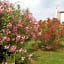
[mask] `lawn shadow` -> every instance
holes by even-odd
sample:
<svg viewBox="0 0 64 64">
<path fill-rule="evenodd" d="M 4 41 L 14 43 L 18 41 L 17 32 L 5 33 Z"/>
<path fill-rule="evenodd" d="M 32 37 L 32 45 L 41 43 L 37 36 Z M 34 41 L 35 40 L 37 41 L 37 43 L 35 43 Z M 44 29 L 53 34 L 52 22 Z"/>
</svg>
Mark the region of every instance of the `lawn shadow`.
<svg viewBox="0 0 64 64">
<path fill-rule="evenodd" d="M 63 42 L 60 44 L 55 48 L 49 49 L 49 50 L 43 47 L 40 47 L 39 49 L 44 52 L 64 52 L 64 43 Z"/>
</svg>

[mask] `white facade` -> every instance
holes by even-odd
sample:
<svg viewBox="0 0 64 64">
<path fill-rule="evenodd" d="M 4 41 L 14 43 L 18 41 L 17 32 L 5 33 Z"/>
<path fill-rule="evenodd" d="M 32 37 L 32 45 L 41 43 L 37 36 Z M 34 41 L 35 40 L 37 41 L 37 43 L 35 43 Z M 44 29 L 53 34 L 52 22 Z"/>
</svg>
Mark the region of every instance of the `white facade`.
<svg viewBox="0 0 64 64">
<path fill-rule="evenodd" d="M 56 16 L 55 17 L 59 19 L 61 22 L 61 23 L 64 22 L 64 11 L 59 11 L 56 7 Z"/>
<path fill-rule="evenodd" d="M 64 22 L 64 13 L 61 13 L 60 20 L 62 22 Z"/>
</svg>

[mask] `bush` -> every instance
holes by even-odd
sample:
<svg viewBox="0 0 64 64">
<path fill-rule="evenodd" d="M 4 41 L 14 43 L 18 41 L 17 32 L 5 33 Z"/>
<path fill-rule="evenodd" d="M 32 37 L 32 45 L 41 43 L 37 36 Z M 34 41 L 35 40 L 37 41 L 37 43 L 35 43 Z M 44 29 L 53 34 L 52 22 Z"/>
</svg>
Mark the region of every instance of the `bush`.
<svg viewBox="0 0 64 64">
<path fill-rule="evenodd" d="M 39 30 L 35 31 L 34 28 L 35 30 L 34 26 L 35 28 L 35 23 L 36 21 L 32 15 L 29 11 L 28 9 L 24 11 L 21 13 L 21 11 L 18 4 L 18 8 L 17 9 L 13 8 L 15 7 L 10 4 L 8 4 L 10 3 L 6 1 L 6 0 L 2 1 L 0 1 L 0 19 L 2 22 L 0 26 L 1 26 L 0 30 L 1 28 L 0 39 L 0 45 L 2 45 L 6 51 L 4 55 L 5 56 L 5 60 L 2 61 L 8 63 L 12 63 L 16 62 L 18 64 L 24 63 L 24 64 L 30 61 L 32 61 L 32 59 L 33 53 L 28 52 L 28 50 L 24 49 L 25 43 L 27 41 L 32 39 L 33 40 L 37 39 L 36 38 L 36 34 L 38 31 Z M 12 60 L 13 58 L 13 62 Z"/>
<path fill-rule="evenodd" d="M 44 47 L 49 50 L 52 49 L 58 48 L 57 47 L 59 44 L 61 40 L 61 34 L 62 30 L 61 32 L 62 26 L 61 28 L 62 25 L 58 19 L 56 18 L 50 19 L 48 18 L 47 20 L 43 21 L 39 21 L 40 29 L 41 27 L 42 38 L 41 39 L 43 47 Z"/>
</svg>

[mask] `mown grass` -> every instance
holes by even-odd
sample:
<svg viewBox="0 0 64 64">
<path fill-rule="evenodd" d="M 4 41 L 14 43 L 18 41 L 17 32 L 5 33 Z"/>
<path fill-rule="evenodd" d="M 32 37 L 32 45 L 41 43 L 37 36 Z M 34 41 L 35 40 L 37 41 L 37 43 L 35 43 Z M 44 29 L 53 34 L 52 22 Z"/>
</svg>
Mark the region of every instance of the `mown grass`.
<svg viewBox="0 0 64 64">
<path fill-rule="evenodd" d="M 35 59 L 33 60 L 32 64 L 64 64 L 64 42 L 61 45 L 60 44 L 57 50 L 54 51 L 46 51 L 46 50 L 38 49 L 38 50 L 34 51 L 34 56 L 35 56 Z M 32 44 L 34 44 L 35 43 L 35 41 L 28 42 L 28 43 L 25 48 L 28 49 L 31 48 Z M 37 43 L 37 42 L 36 42 Z"/>
<path fill-rule="evenodd" d="M 35 55 L 40 57 L 37 57 L 37 60 L 35 60 L 31 63 L 34 64 L 64 64 L 64 52 L 57 52 L 45 51 L 37 50 L 39 51 L 35 51 L 34 54 Z"/>
</svg>

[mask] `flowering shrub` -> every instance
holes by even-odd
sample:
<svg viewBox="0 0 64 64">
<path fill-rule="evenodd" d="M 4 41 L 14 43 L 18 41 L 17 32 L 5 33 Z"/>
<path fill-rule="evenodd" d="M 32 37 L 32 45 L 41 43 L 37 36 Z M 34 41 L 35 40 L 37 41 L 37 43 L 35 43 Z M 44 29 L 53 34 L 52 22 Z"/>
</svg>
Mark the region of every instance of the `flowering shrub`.
<svg viewBox="0 0 64 64">
<path fill-rule="evenodd" d="M 62 24 L 61 27 L 62 27 L 61 30 L 61 41 L 64 42 L 64 24 Z"/>
<path fill-rule="evenodd" d="M 60 43 L 62 36 L 61 38 L 61 34 L 62 30 L 61 32 L 62 27 L 60 26 L 62 26 L 59 20 L 55 18 L 51 19 L 48 19 L 44 21 L 39 21 L 40 29 L 41 27 L 42 38 L 42 42 L 45 48 L 48 49 L 55 49 L 58 45 Z"/>
<path fill-rule="evenodd" d="M 30 13 L 28 9 L 25 11 L 24 10 L 21 14 L 21 11 L 18 5 L 18 9 L 16 9 L 10 4 L 8 4 L 10 3 L 6 1 L 6 0 L 2 1 L 0 1 L 0 7 L 1 5 L 0 9 L 0 13 L 1 17 L 0 19 L 2 22 L 0 26 L 3 28 L 1 28 L 0 39 L 0 46 L 1 44 L 4 48 L 6 50 L 4 56 L 5 54 L 5 59 L 3 63 L 4 64 L 4 62 L 8 64 L 8 63 L 12 63 L 15 62 L 17 64 L 24 63 L 24 64 L 28 62 L 26 61 L 32 61 L 32 59 L 33 53 L 29 53 L 28 50 L 24 49 L 25 42 L 32 39 L 33 40 L 37 39 L 36 38 L 36 34 L 38 31 L 38 29 L 35 23 L 36 21 L 32 15 L 32 13 Z M 37 28 L 37 30 L 33 30 L 36 28 Z M 13 57 L 13 62 L 12 60 Z"/>
<path fill-rule="evenodd" d="M 1 37 L 0 37 L 0 45 L 3 45 L 5 50 L 6 49 L 6 53 L 5 56 L 6 56 L 6 60 L 7 60 L 7 62 L 11 63 L 12 60 L 11 61 L 8 61 L 8 59 L 12 58 L 13 56 L 14 62 L 16 61 L 17 64 L 19 64 L 19 63 L 24 63 L 26 58 L 27 60 L 32 60 L 31 57 L 29 57 L 29 54 L 26 49 L 23 49 L 25 43 L 25 40 L 27 40 L 29 38 L 27 34 L 25 34 L 22 31 L 23 30 L 22 24 L 21 24 L 22 22 L 19 23 L 19 22 L 15 22 L 15 21 L 12 22 L 11 23 L 9 23 L 6 25 L 6 29 L 2 29 Z M 21 62 L 17 63 L 17 61 L 18 59 L 22 59 L 20 60 Z M 17 57 L 15 56 L 20 55 L 17 60 Z M 11 57 L 9 58 L 9 57 Z M 21 32 L 20 31 L 21 31 Z M 29 59 L 30 58 L 30 59 Z"/>
</svg>

